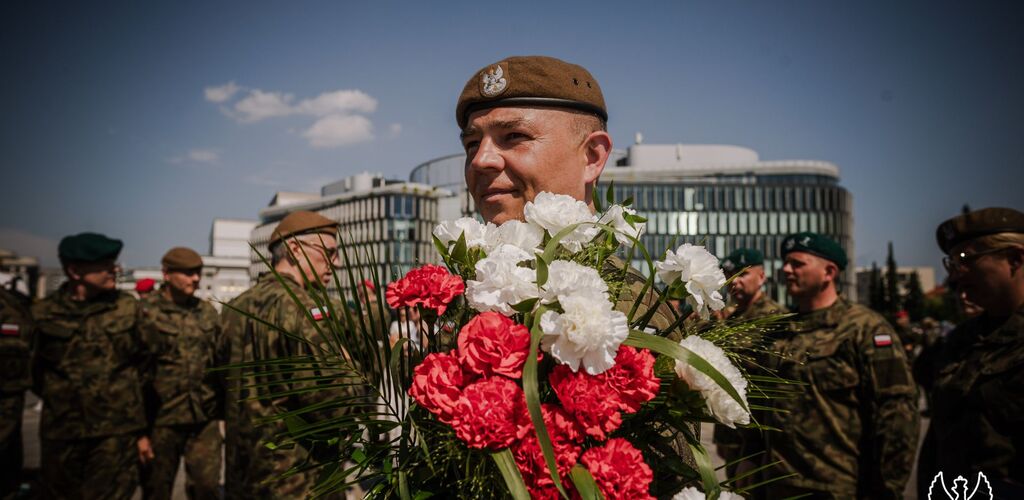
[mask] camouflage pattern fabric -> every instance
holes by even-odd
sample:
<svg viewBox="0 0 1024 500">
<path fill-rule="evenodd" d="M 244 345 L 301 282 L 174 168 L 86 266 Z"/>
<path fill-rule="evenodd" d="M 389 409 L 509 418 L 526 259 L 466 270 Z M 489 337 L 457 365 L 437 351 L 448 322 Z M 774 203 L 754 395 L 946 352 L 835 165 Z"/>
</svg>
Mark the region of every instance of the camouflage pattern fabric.
<svg viewBox="0 0 1024 500">
<path fill-rule="evenodd" d="M 148 499 L 170 500 L 180 461 L 184 457 L 186 477 L 186 493 L 190 499 L 216 499 L 220 497 L 219 488 L 221 465 L 221 450 L 223 442 L 219 427 L 219 421 L 212 420 L 203 424 L 164 426 L 159 426 L 153 429 L 150 437 L 155 457 L 152 461 L 142 467 L 143 498 Z"/>
<path fill-rule="evenodd" d="M 319 470 L 308 470 L 280 477 L 286 471 L 314 461 L 310 450 L 301 445 L 292 443 L 271 449 L 266 443 L 278 443 L 287 425 L 281 420 L 260 425 L 260 420 L 317 403 L 352 396 L 349 391 L 333 388 L 286 396 L 269 397 L 270 394 L 312 386 L 311 382 L 293 381 L 310 373 L 272 374 L 260 368 L 244 373 L 244 380 L 236 380 L 241 373 L 234 369 L 229 385 L 226 413 L 226 493 L 228 498 L 301 498 L 309 495 Z M 272 273 L 260 278 L 256 285 L 232 301 L 222 312 L 222 325 L 231 363 L 268 360 L 312 353 L 311 347 L 285 335 L 282 331 L 301 337 L 316 345 L 324 342 L 316 326 L 324 324 L 326 318 L 318 322 L 310 319 L 310 310 L 318 307 L 310 295 L 296 281 L 286 278 L 287 290 Z M 303 420 L 323 420 L 327 418 L 322 412 L 299 416 Z M 242 387 L 256 382 L 273 384 L 257 390 Z M 302 303 L 297 305 L 288 292 L 289 288 Z M 243 311 L 256 317 L 259 322 L 235 311 Z"/>
<path fill-rule="evenodd" d="M 960 475 L 969 479 L 973 485 L 978 472 L 983 472 L 992 484 L 993 492 L 1000 498 L 1024 498 L 1024 307 L 1008 318 L 996 319 L 983 315 L 965 322 L 954 330 L 940 349 L 921 383 L 931 392 L 932 417 L 929 433 L 934 440 L 934 452 L 929 456 L 921 455 L 922 466 L 930 461 L 932 466 L 918 472 L 930 478 L 942 470 L 947 481 Z M 920 374 L 922 359 L 915 367 Z"/>
<path fill-rule="evenodd" d="M 713 439 L 719 456 L 727 463 L 736 461 L 745 456 L 743 441 L 750 441 L 754 442 L 762 440 L 761 431 L 756 429 L 746 429 L 740 428 L 732 429 L 722 425 L 715 425 Z M 735 309 L 725 318 L 729 321 L 743 322 L 771 316 L 786 312 L 785 308 L 763 293 L 745 309 Z M 734 464 L 727 467 L 727 477 L 735 475 L 738 464 Z M 747 373 L 755 373 L 759 371 L 758 367 L 751 364 L 744 367 Z M 762 449 L 763 445 L 753 444 L 750 449 Z M 760 414 L 756 420 L 761 421 Z"/>
<path fill-rule="evenodd" d="M 830 307 L 799 316 L 791 323 L 788 331 L 778 336 L 771 349 L 781 355 L 768 357 L 766 365 L 782 378 L 806 383 L 798 395 L 772 398 L 769 404 L 779 411 L 765 412 L 765 424 L 782 430 L 764 434 L 768 452 L 766 460 L 783 462 L 779 467 L 769 472 L 769 478 L 795 472 L 799 475 L 766 486 L 764 493 L 768 499 L 797 494 L 809 494 L 814 498 L 901 498 L 912 467 L 918 436 L 917 397 L 905 355 L 893 328 L 879 315 L 863 306 L 851 304 L 841 298 Z"/>
<path fill-rule="evenodd" d="M 41 443 L 41 477 L 39 483 L 43 490 L 43 498 L 51 499 L 110 500 L 131 500 L 139 482 L 137 437 L 131 433 L 102 437 L 71 440 L 57 440 L 42 438 Z"/>
<path fill-rule="evenodd" d="M 20 473 L 23 464 L 22 421 L 25 390 L 31 387 L 31 372 L 29 364 L 32 326 L 27 308 L 20 298 L 4 289 L 0 289 L 0 362 L 0 471 L 5 471 L 0 480 L 0 499 L 11 497 L 19 489 Z"/>
</svg>

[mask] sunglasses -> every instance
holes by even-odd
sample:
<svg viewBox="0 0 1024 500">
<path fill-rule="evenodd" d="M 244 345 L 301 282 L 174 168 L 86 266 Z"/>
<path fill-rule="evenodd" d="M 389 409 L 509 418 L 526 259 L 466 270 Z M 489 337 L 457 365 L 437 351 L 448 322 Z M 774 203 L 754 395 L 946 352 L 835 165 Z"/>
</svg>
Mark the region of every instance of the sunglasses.
<svg viewBox="0 0 1024 500">
<path fill-rule="evenodd" d="M 948 272 L 961 271 L 965 271 L 982 256 L 997 253 L 1008 249 L 1004 247 L 986 250 L 972 253 L 960 252 L 947 256 L 943 258 L 943 265 Z"/>
</svg>

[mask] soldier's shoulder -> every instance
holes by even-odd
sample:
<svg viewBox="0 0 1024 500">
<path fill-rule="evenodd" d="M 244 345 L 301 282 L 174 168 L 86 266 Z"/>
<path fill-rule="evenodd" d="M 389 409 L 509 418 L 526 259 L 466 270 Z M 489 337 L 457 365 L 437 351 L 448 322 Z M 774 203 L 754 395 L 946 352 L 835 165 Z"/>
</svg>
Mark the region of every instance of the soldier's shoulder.
<svg viewBox="0 0 1024 500">
<path fill-rule="evenodd" d="M 857 325 L 867 328 L 885 328 L 892 329 L 891 325 L 882 315 L 866 306 L 854 303 L 850 303 L 847 309 L 841 318 L 844 323 Z"/>
</svg>

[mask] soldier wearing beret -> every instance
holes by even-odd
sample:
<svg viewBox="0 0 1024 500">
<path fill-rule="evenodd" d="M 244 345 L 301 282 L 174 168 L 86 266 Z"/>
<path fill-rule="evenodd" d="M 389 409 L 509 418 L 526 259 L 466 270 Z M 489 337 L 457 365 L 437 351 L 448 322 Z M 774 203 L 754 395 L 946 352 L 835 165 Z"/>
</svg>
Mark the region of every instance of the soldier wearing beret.
<svg viewBox="0 0 1024 500">
<path fill-rule="evenodd" d="M 31 319 L 27 306 L 22 298 L 4 288 L 0 288 L 0 470 L 4 471 L 0 484 L 0 499 L 14 498 L 20 486 L 20 477 L 23 464 L 22 425 L 25 391 L 31 387 L 31 373 L 29 364 L 32 327 Z"/>
<path fill-rule="evenodd" d="M 146 392 L 147 397 L 148 437 L 152 445 L 152 454 L 143 457 L 142 479 L 144 498 L 169 499 L 181 457 L 185 458 L 186 492 L 190 498 L 219 498 L 222 440 L 219 424 L 222 402 L 214 374 L 207 371 L 215 366 L 220 340 L 219 320 L 214 306 L 194 296 L 200 283 L 203 261 L 199 254 L 190 248 L 177 247 L 168 251 L 161 260 L 164 284 L 160 291 L 151 294 L 141 302 L 142 314 L 140 327 L 157 358 L 155 372 Z"/>
<path fill-rule="evenodd" d="M 756 249 L 740 248 L 728 255 L 721 263 L 725 275 L 730 278 L 729 291 L 734 307 L 725 320 L 744 321 L 772 316 L 786 312 L 784 308 L 765 294 L 763 288 L 766 279 L 763 254 Z M 743 441 L 753 441 L 752 449 L 762 449 L 760 431 L 751 429 L 733 429 L 720 425 L 715 425 L 714 440 L 718 453 L 727 463 L 738 460 L 743 457 Z M 754 347 L 754 339 L 747 338 L 736 340 L 743 347 Z M 758 368 L 752 361 L 744 367 L 748 373 L 757 372 Z M 738 463 L 727 468 L 728 475 L 733 476 L 737 471 Z"/>
<path fill-rule="evenodd" d="M 333 269 L 338 263 L 337 222 L 312 212 L 296 211 L 283 218 L 273 232 L 270 241 L 270 261 L 274 272 L 265 274 L 254 286 L 228 304 L 222 312 L 222 325 L 231 364 L 312 354 L 310 346 L 324 343 L 321 329 L 326 333 L 328 328 L 317 324 L 328 317 L 329 312 L 315 301 L 310 291 L 316 289 L 322 290 L 332 278 Z M 326 389 L 285 396 L 278 393 L 310 387 L 311 383 L 292 380 L 311 375 L 300 373 L 289 376 L 255 369 L 241 373 L 235 370 L 231 380 L 243 374 L 245 381 L 231 382 L 227 396 L 226 420 L 226 492 L 228 498 L 302 498 L 310 495 L 318 470 L 305 470 L 280 478 L 286 471 L 315 461 L 312 454 L 316 451 L 298 444 L 270 448 L 266 443 L 276 443 L 288 427 L 280 420 L 264 424 L 260 420 L 303 408 L 316 403 L 351 395 L 338 389 Z M 295 340 L 281 332 L 305 338 L 309 344 Z M 314 413 L 300 418 L 318 419 Z M 258 388 L 248 387 L 255 383 L 266 384 Z"/>
<path fill-rule="evenodd" d="M 151 369 L 151 356 L 138 328 L 138 305 L 135 298 L 116 289 L 117 259 L 123 243 L 100 234 L 83 233 L 62 239 L 57 250 L 67 281 L 59 290 L 31 307 L 35 323 L 33 363 L 33 390 L 44 401 L 40 427 L 41 447 L 41 484 L 47 498 L 129 499 L 138 485 L 139 456 L 152 452 L 142 437 L 146 422 L 143 400 L 144 377 Z"/>
<path fill-rule="evenodd" d="M 952 487 L 952 480 L 961 474 L 974 486 L 980 473 L 986 474 L 996 498 L 1024 498 L 1024 213 L 1008 208 L 986 208 L 961 215 L 943 222 L 937 229 L 938 246 L 947 254 L 944 264 L 957 290 L 983 309 L 983 313 L 958 326 L 935 353 L 920 358 L 915 365 L 923 386 L 930 391 L 931 415 L 929 439 L 933 452 L 922 451 L 920 474 L 930 479 L 941 470 L 946 485 Z"/>
<path fill-rule="evenodd" d="M 782 244 L 787 291 L 795 301 L 799 315 L 775 340 L 770 349 L 780 355 L 769 357 L 766 366 L 782 378 L 803 383 L 798 394 L 768 400 L 775 410 L 765 414 L 764 423 L 781 431 L 764 433 L 768 462 L 782 462 L 767 475 L 797 474 L 768 485 L 764 493 L 767 499 L 804 495 L 814 498 L 901 498 L 913 464 L 918 435 L 917 395 L 904 352 L 892 327 L 881 316 L 863 306 L 850 303 L 839 295 L 836 284 L 848 261 L 844 251 L 835 241 L 812 232 L 786 236 Z"/>
</svg>

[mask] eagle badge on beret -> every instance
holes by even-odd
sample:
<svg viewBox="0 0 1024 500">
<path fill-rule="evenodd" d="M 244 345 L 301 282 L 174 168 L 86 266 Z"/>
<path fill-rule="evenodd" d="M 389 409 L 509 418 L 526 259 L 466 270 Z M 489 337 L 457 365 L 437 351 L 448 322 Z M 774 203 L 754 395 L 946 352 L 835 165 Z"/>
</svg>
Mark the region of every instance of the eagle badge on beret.
<svg viewBox="0 0 1024 500">
<path fill-rule="evenodd" d="M 790 239 L 786 240 L 785 245 L 786 249 L 789 250 L 793 249 L 795 247 L 796 243 L 795 239 Z"/>
<path fill-rule="evenodd" d="M 494 69 L 489 70 L 481 76 L 482 82 L 482 94 L 487 97 L 494 97 L 501 94 L 507 87 L 508 82 L 506 78 L 504 78 L 504 72 L 501 66 L 497 65 Z"/>
</svg>

